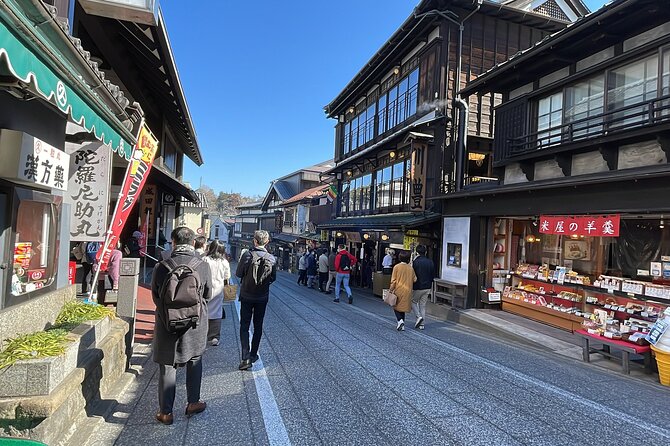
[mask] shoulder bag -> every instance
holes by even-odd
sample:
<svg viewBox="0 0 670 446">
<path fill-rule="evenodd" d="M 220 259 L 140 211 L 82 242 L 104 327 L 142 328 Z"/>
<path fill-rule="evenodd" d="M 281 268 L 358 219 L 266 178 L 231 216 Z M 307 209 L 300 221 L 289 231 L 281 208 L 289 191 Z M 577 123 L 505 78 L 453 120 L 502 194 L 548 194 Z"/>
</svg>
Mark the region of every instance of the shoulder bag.
<svg viewBox="0 0 670 446">
<path fill-rule="evenodd" d="M 393 290 L 388 289 L 384 289 L 383 292 L 383 301 L 390 306 L 395 306 L 397 303 L 397 296 L 394 292 Z"/>
</svg>

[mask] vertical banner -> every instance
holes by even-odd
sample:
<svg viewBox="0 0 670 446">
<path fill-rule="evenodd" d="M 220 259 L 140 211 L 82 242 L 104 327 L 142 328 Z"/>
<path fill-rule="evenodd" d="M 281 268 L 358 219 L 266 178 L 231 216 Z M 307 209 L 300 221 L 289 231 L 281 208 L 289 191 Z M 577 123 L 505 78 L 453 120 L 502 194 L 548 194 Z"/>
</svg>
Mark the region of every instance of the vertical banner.
<svg viewBox="0 0 670 446">
<path fill-rule="evenodd" d="M 156 216 L 155 214 L 157 198 L 157 189 L 155 185 L 151 184 L 146 184 L 142 193 L 141 204 L 141 213 L 143 221 L 141 226 L 147 225 L 147 231 L 145 235 L 147 241 L 155 236 L 155 226 Z"/>
<path fill-rule="evenodd" d="M 68 186 L 66 200 L 72 207 L 73 217 L 70 222 L 70 240 L 78 242 L 85 241 L 104 242 L 108 218 L 111 157 L 111 149 L 106 144 L 92 143 L 84 146 L 70 155 L 70 169 L 71 176 Z"/>
<path fill-rule="evenodd" d="M 139 252 L 141 257 L 145 257 L 147 253 L 147 246 L 149 238 L 148 237 L 148 232 L 150 217 L 150 213 L 149 215 L 148 211 L 144 217 L 144 220 L 141 226 L 141 236 L 137 239 L 140 246 L 140 250 Z"/>
<path fill-rule="evenodd" d="M 126 174 L 104 245 L 102 249 L 98 251 L 98 258 L 100 265 L 99 270 L 105 270 L 112 250 L 116 245 L 135 203 L 140 200 L 140 194 L 150 171 L 158 146 L 158 141 L 145 124 L 141 129 L 135 149 L 127 169 Z"/>
<path fill-rule="evenodd" d="M 410 207 L 411 212 L 421 212 L 425 210 L 426 200 L 425 180 L 427 167 L 427 145 L 414 142 L 412 144 L 411 171 Z"/>
</svg>

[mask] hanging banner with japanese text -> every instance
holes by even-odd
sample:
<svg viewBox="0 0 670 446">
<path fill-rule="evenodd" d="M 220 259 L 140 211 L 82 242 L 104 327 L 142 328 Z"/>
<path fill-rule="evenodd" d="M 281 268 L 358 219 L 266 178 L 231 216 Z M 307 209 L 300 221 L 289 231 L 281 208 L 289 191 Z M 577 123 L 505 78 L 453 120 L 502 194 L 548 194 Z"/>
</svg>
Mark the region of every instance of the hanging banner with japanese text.
<svg viewBox="0 0 670 446">
<path fill-rule="evenodd" d="M 148 128 L 144 126 L 141 131 L 129 165 L 127 169 L 125 178 L 122 187 L 103 249 L 98 251 L 98 258 L 100 262 L 100 269 L 105 271 L 111 252 L 116 246 L 122 231 L 135 204 L 140 198 L 140 194 L 148 176 L 158 147 L 158 141 Z"/>
<path fill-rule="evenodd" d="M 617 214 L 613 215 L 566 216 L 540 216 L 539 229 L 541 234 L 550 234 L 572 236 L 618 237 L 620 228 L 620 215 Z"/>
<path fill-rule="evenodd" d="M 414 142 L 412 144 L 411 169 L 410 207 L 411 212 L 421 212 L 425 210 L 426 202 L 426 189 L 425 185 L 427 165 L 427 145 Z"/>
<path fill-rule="evenodd" d="M 143 228 L 146 224 L 147 231 L 146 236 L 148 240 L 153 239 L 155 235 L 155 220 L 156 222 L 155 214 L 157 199 L 157 187 L 153 184 L 146 184 L 142 193 L 141 204 L 142 202 L 140 214 Z"/>
<path fill-rule="evenodd" d="M 78 242 L 85 241 L 93 241 L 100 242 L 104 241 L 108 220 L 111 155 L 111 147 L 96 142 L 85 145 L 70 155 L 70 169 L 71 177 L 68 183 L 68 190 L 65 201 L 71 205 L 72 215 L 70 222 L 70 240 Z"/>
</svg>

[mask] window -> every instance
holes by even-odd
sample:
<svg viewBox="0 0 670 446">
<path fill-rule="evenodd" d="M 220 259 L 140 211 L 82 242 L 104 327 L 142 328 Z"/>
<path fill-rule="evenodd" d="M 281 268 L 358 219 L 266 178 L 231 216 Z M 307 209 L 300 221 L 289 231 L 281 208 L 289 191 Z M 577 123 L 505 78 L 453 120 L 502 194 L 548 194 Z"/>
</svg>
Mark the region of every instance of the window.
<svg viewBox="0 0 670 446">
<path fill-rule="evenodd" d="M 361 179 L 357 178 L 351 181 L 350 200 L 350 212 L 354 212 L 359 210 L 360 206 L 360 191 Z"/>
<path fill-rule="evenodd" d="M 241 232 L 242 224 L 241 222 L 236 222 L 234 225 L 234 231 L 235 233 L 239 233 Z"/>
<path fill-rule="evenodd" d="M 171 172 L 176 173 L 176 164 L 177 156 L 176 149 L 170 138 L 166 138 L 166 142 L 163 154 L 163 160 L 164 164 Z"/>
<path fill-rule="evenodd" d="M 373 104 L 368 107 L 366 114 L 367 114 L 367 119 L 365 125 L 365 138 L 366 142 L 373 140 L 375 135 L 375 128 L 374 124 L 376 108 L 376 104 Z"/>
<path fill-rule="evenodd" d="M 361 178 L 361 187 L 360 191 L 361 199 L 361 205 L 360 209 L 363 211 L 370 210 L 371 208 L 371 183 L 372 175 L 368 174 Z"/>
<path fill-rule="evenodd" d="M 344 127 L 344 154 L 349 153 L 351 150 L 351 133 L 350 135 L 351 127 L 351 123 L 347 122 Z"/>
<path fill-rule="evenodd" d="M 387 111 L 388 119 L 388 128 L 389 130 L 396 126 L 397 122 L 397 112 L 398 104 L 397 106 L 398 94 L 398 90 L 397 85 L 389 90 L 388 97 L 388 113 Z"/>
<path fill-rule="evenodd" d="M 407 117 L 407 102 L 408 81 L 408 77 L 402 79 L 398 85 L 398 95 L 397 118 L 397 123 L 402 123 Z"/>
<path fill-rule="evenodd" d="M 661 90 L 661 96 L 665 97 L 670 95 L 670 49 L 663 51 L 662 62 L 662 67 Z M 670 99 L 666 99 L 661 102 L 660 107 L 662 107 L 661 112 L 660 112 L 662 116 L 666 116 L 670 115 Z"/>
<path fill-rule="evenodd" d="M 350 183 L 348 181 L 343 183 L 341 198 L 341 208 L 342 206 L 341 212 L 343 213 L 347 213 L 350 211 L 349 200 Z"/>
<path fill-rule="evenodd" d="M 13 270 L 11 281 L 11 295 L 16 296 L 21 296 L 51 285 L 54 281 L 57 269 L 58 254 L 57 245 L 58 215 L 56 204 L 30 200 L 21 200 L 18 208 L 14 241 Z"/>
<path fill-rule="evenodd" d="M 602 117 L 590 120 L 588 118 L 602 114 L 604 107 L 604 79 L 603 75 L 581 82 L 567 88 L 565 95 L 565 120 L 566 124 L 576 122 L 572 127 L 572 131 L 571 135 L 565 135 L 575 139 L 595 133 L 600 133 L 603 126 L 598 124 L 602 121 Z"/>
<path fill-rule="evenodd" d="M 390 206 L 391 181 L 392 179 L 392 168 L 390 166 L 381 170 L 377 171 L 377 190 L 376 192 L 377 208 L 384 208 Z"/>
<path fill-rule="evenodd" d="M 562 110 L 563 100 L 563 93 L 559 92 L 539 100 L 538 109 L 537 132 L 538 130 L 537 142 L 538 148 L 543 148 L 560 142 L 561 138 Z"/>
<path fill-rule="evenodd" d="M 417 111 L 418 95 L 419 69 L 417 68 L 410 73 L 409 78 L 409 82 L 408 99 L 407 103 L 408 107 L 408 111 L 407 116 L 410 117 L 414 115 Z"/>
<path fill-rule="evenodd" d="M 383 94 L 378 101 L 378 109 L 377 107 L 378 115 L 378 134 L 381 134 L 385 132 L 387 128 L 386 125 L 386 107 L 387 103 L 386 100 L 387 96 Z"/>
<path fill-rule="evenodd" d="M 610 119 L 610 129 L 647 121 L 646 115 L 649 109 L 648 104 L 642 104 L 636 107 L 633 106 L 656 98 L 657 93 L 658 67 L 658 58 L 654 56 L 610 71 L 608 79 L 608 112 L 626 108 L 620 112 L 614 114 Z"/>
<path fill-rule="evenodd" d="M 403 192 L 404 174 L 404 162 L 399 162 L 393 166 L 392 179 L 392 195 L 391 204 L 394 206 L 398 206 L 402 204 L 403 197 L 402 196 Z"/>
<path fill-rule="evenodd" d="M 215 231 L 214 238 L 218 240 L 219 238 L 219 226 L 217 226 L 219 225 L 215 226 Z"/>
</svg>

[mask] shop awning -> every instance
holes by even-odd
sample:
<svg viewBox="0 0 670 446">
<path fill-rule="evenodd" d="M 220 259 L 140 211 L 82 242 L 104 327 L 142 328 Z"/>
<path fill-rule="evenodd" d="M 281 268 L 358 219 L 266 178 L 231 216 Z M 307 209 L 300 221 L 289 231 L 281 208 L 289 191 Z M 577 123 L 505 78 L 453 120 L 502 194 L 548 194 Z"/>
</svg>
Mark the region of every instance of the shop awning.
<svg viewBox="0 0 670 446">
<path fill-rule="evenodd" d="M 199 198 L 196 192 L 174 177 L 163 168 L 155 164 L 154 164 L 150 173 L 149 182 L 154 182 L 162 186 L 174 194 L 182 197 L 194 203 L 198 203 Z"/>
<path fill-rule="evenodd" d="M 290 234 L 280 233 L 272 236 L 271 239 L 273 241 L 279 241 L 287 243 L 296 243 L 298 239 L 297 235 Z"/>
<path fill-rule="evenodd" d="M 409 213 L 401 213 L 338 218 L 319 225 L 319 229 L 346 229 L 348 228 L 361 230 L 370 229 L 376 229 L 385 230 L 390 229 L 411 228 L 435 221 L 439 220 L 442 215 L 432 212 L 419 213 L 421 214 Z"/>
<path fill-rule="evenodd" d="M 132 152 L 134 137 L 91 87 L 84 82 L 81 74 L 69 63 L 68 58 L 55 48 L 51 40 L 34 21 L 37 10 L 29 17 L 24 10 L 13 1 L 7 1 L 0 4 L 0 83 L 17 88 L 26 89 L 53 105 L 71 121 L 83 127 L 98 139 L 129 160 Z M 55 19 L 52 17 L 43 17 L 44 24 Z M 77 53 L 76 57 L 83 57 Z"/>
</svg>

